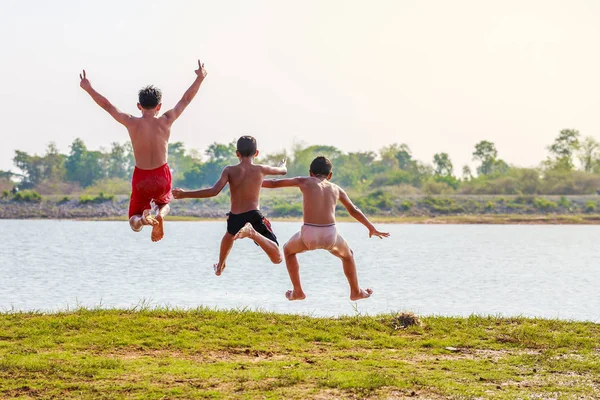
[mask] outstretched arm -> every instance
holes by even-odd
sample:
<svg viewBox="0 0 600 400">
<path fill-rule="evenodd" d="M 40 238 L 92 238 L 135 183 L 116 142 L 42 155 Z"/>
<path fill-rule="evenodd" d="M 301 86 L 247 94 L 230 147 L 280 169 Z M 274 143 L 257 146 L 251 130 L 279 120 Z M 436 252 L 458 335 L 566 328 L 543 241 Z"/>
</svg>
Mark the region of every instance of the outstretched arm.
<svg viewBox="0 0 600 400">
<path fill-rule="evenodd" d="M 283 159 L 278 167 L 269 166 L 263 165 L 263 173 L 266 175 L 286 175 L 287 173 L 286 159 Z"/>
<path fill-rule="evenodd" d="M 295 187 L 300 186 L 303 178 L 297 177 L 298 178 L 278 179 L 268 179 L 263 181 L 262 186 L 264 188 L 274 188 L 291 187 Z"/>
<path fill-rule="evenodd" d="M 339 191 L 339 198 L 341 202 L 347 210 L 351 216 L 364 225 L 369 231 L 369 237 L 376 236 L 380 238 L 387 237 L 391 235 L 386 232 L 381 232 L 377 230 L 360 209 L 357 208 L 352 202 L 348 196 L 345 191 L 340 188 Z"/>
<path fill-rule="evenodd" d="M 182 113 L 195 97 L 200 87 L 200 86 L 207 74 L 203 64 L 198 59 L 198 68 L 195 72 L 197 76 L 195 80 L 191 86 L 186 91 L 181 99 L 174 108 L 164 113 L 162 117 L 163 118 L 167 119 L 168 122 L 172 124 Z"/>
<path fill-rule="evenodd" d="M 174 188 L 172 192 L 175 199 L 194 198 L 204 198 L 213 197 L 219 194 L 228 182 L 228 168 L 226 167 L 223 171 L 219 180 L 210 188 L 193 191 L 186 191 L 180 188 Z"/>
<path fill-rule="evenodd" d="M 85 90 L 92 98 L 97 104 L 105 110 L 118 122 L 126 126 L 132 117 L 130 114 L 124 113 L 115 107 L 110 101 L 93 89 L 89 81 L 86 76 L 86 72 L 87 71 L 83 70 L 83 74 L 80 74 L 80 84 L 81 88 Z"/>
</svg>

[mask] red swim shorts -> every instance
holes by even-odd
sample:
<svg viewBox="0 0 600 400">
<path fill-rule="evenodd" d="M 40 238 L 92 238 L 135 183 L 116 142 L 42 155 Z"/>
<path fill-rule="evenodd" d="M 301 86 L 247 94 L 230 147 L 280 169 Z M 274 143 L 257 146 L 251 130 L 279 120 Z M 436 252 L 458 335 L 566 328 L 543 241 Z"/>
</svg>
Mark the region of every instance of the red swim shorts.
<svg viewBox="0 0 600 400">
<path fill-rule="evenodd" d="M 151 170 L 145 170 L 135 167 L 132 180 L 132 192 L 129 209 L 129 219 L 134 215 L 141 215 L 143 211 L 150 208 L 150 202 L 153 198 L 157 205 L 161 205 L 168 204 L 171 200 L 171 195 L 172 175 L 168 163 L 162 166 Z"/>
</svg>

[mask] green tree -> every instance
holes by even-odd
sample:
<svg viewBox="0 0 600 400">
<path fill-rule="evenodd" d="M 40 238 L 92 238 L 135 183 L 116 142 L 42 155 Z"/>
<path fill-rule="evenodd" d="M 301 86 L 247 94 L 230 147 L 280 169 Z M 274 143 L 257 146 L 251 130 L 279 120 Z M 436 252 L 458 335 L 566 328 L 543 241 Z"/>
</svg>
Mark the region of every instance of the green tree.
<svg viewBox="0 0 600 400">
<path fill-rule="evenodd" d="M 237 145 L 235 140 L 227 144 L 223 144 L 215 142 L 209 145 L 205 153 L 208 157 L 210 161 L 216 161 L 231 160 L 233 163 L 237 158 L 236 153 L 237 149 Z"/>
<path fill-rule="evenodd" d="M 42 157 L 35 155 L 32 156 L 25 152 L 19 150 L 15 150 L 15 155 L 13 159 L 13 163 L 18 169 L 22 171 L 23 180 L 22 184 L 26 187 L 31 187 L 42 181 L 43 177 L 43 171 L 44 169 Z"/>
<path fill-rule="evenodd" d="M 46 152 L 42 160 L 43 170 L 42 177 L 49 180 L 56 181 L 63 181 L 65 177 L 65 162 L 66 156 L 60 153 L 55 143 L 51 142 L 47 147 Z"/>
<path fill-rule="evenodd" d="M 598 150 L 600 149 L 600 144 L 594 137 L 589 136 L 584 138 L 580 145 L 579 152 L 579 159 L 585 172 L 593 172 L 595 165 L 598 164 L 600 157 Z"/>
<path fill-rule="evenodd" d="M 345 187 L 351 187 L 361 189 L 371 184 L 373 176 L 372 172 L 376 154 L 372 152 L 352 152 L 350 153 L 341 155 L 336 158 L 336 166 L 333 181 Z"/>
<path fill-rule="evenodd" d="M 9 170 L 8 171 L 0 170 L 0 179 L 10 179 L 14 176 L 17 175 L 15 174 Z"/>
<path fill-rule="evenodd" d="M 468 181 L 472 179 L 473 177 L 471 169 L 468 165 L 464 165 L 462 169 L 462 177 L 463 181 Z"/>
<path fill-rule="evenodd" d="M 562 129 L 552 145 L 548 146 L 550 156 L 545 163 L 548 168 L 551 169 L 570 171 L 574 169 L 573 156 L 580 147 L 579 138 L 580 134 L 578 130 L 570 129 Z"/>
<path fill-rule="evenodd" d="M 82 139 L 78 138 L 72 142 L 70 153 L 65 162 L 66 174 L 66 180 L 79 183 L 81 186 L 86 187 L 103 178 L 106 177 L 106 172 L 104 160 L 104 154 L 98 151 L 88 151 L 86 146 Z"/>
<path fill-rule="evenodd" d="M 412 157 L 412 152 L 407 144 L 391 144 L 393 145 L 386 146 L 380 150 L 380 155 L 383 162 L 386 166 L 392 168 L 396 167 L 406 171 L 414 168 L 414 161 Z"/>
<path fill-rule="evenodd" d="M 111 178 L 128 179 L 131 173 L 131 170 L 134 165 L 131 164 L 131 158 L 127 144 L 122 145 L 117 142 L 111 143 L 111 148 L 107 156 L 107 176 Z"/>
<path fill-rule="evenodd" d="M 311 162 L 318 156 L 324 156 L 330 159 L 334 165 L 334 171 L 336 170 L 336 160 L 342 153 L 340 150 L 333 146 L 319 145 L 310 146 L 305 148 L 299 145 L 293 149 L 293 154 L 292 159 L 288 161 L 288 176 L 294 177 L 295 176 L 304 176 L 308 174 Z M 338 172 L 334 172 L 334 176 L 336 173 Z"/>
<path fill-rule="evenodd" d="M 483 140 L 485 141 L 481 141 L 475 145 L 475 150 L 473 153 L 473 160 L 478 161 L 481 163 L 477 170 L 478 174 L 483 175 L 488 175 L 492 173 L 494 169 L 494 165 L 496 161 L 498 153 L 496 149 L 495 144 L 489 141 Z"/>
<path fill-rule="evenodd" d="M 187 153 L 183 142 L 172 142 L 174 143 L 169 143 L 168 148 L 169 165 L 173 172 L 173 181 L 178 183 L 183 181 L 185 172 L 190 171 L 195 162 L 201 162 L 188 154 Z"/>
<path fill-rule="evenodd" d="M 435 175 L 442 176 L 453 176 L 453 165 L 447 153 L 436 153 L 433 160 Z"/>
</svg>

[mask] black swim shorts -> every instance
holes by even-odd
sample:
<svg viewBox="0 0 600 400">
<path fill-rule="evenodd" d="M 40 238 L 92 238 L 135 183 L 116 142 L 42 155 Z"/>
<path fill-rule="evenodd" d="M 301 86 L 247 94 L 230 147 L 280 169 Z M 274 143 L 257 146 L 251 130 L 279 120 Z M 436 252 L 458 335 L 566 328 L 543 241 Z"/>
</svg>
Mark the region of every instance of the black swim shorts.
<svg viewBox="0 0 600 400">
<path fill-rule="evenodd" d="M 272 230 L 271 225 L 267 218 L 258 210 L 254 210 L 239 214 L 227 213 L 227 230 L 230 235 L 235 235 L 249 222 L 258 233 L 279 245 L 276 237 Z"/>
</svg>

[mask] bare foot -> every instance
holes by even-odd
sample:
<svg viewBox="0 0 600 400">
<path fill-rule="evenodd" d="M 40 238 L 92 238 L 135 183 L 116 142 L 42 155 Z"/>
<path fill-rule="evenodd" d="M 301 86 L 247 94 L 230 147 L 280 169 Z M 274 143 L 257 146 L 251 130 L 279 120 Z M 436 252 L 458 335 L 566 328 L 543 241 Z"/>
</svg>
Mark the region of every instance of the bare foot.
<svg viewBox="0 0 600 400">
<path fill-rule="evenodd" d="M 216 276 L 220 276 L 225 268 L 226 266 L 226 264 L 219 266 L 219 264 L 214 264 L 213 266 L 215 273 Z"/>
<path fill-rule="evenodd" d="M 151 209 L 147 209 L 143 211 L 142 216 L 142 224 L 145 225 L 149 225 L 154 226 L 158 224 L 158 222 L 156 218 L 154 218 L 151 214 Z"/>
<path fill-rule="evenodd" d="M 373 290 L 369 288 L 365 290 L 361 289 L 360 288 L 360 292 L 357 294 L 351 294 L 350 299 L 354 301 L 368 298 L 373 294 Z"/>
<path fill-rule="evenodd" d="M 288 290 L 285 295 L 287 299 L 291 301 L 298 300 L 302 300 L 306 298 L 306 296 L 303 292 L 297 293 L 293 290 Z"/>
<path fill-rule="evenodd" d="M 252 226 L 251 223 L 246 223 L 242 229 L 235 235 L 234 240 L 236 240 L 246 238 L 251 238 L 256 232 Z"/>
<path fill-rule="evenodd" d="M 164 220 L 163 216 L 159 214 L 156 218 L 157 223 L 153 225 L 153 227 L 151 235 L 151 240 L 154 242 L 160 241 L 164 236 Z"/>
</svg>

